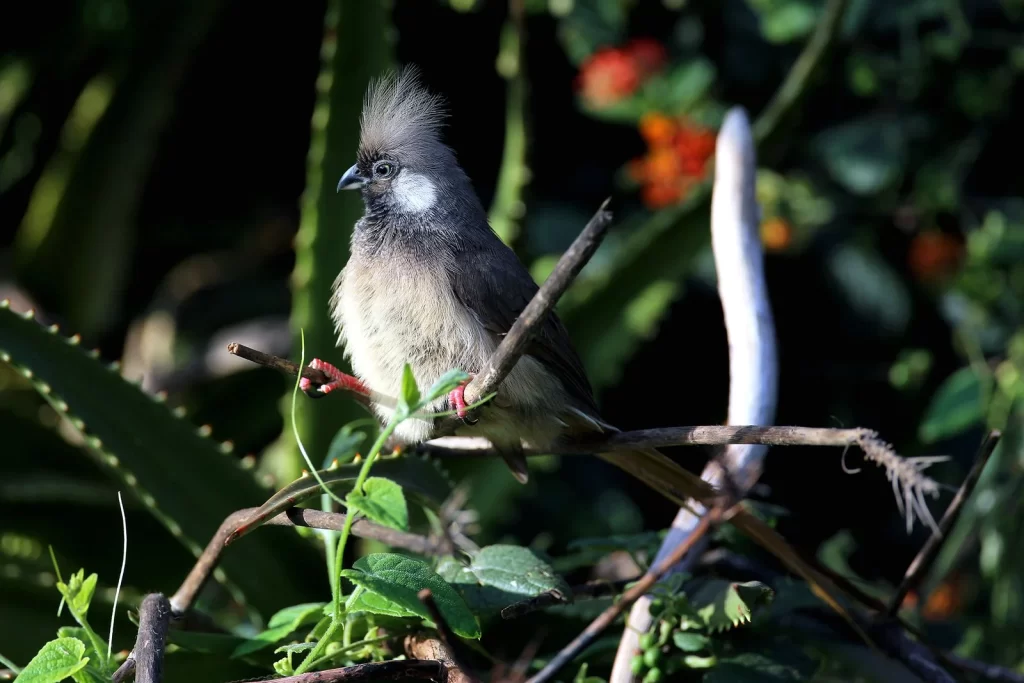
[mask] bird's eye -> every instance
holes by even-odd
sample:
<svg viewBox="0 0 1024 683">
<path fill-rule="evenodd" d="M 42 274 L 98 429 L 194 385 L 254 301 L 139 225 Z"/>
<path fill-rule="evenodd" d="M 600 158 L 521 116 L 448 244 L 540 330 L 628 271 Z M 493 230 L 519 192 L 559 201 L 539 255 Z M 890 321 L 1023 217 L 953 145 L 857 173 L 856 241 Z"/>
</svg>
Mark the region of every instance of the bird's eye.
<svg viewBox="0 0 1024 683">
<path fill-rule="evenodd" d="M 374 174 L 379 177 L 384 178 L 390 177 L 394 171 L 394 165 L 387 162 L 379 162 L 374 167 Z"/>
</svg>

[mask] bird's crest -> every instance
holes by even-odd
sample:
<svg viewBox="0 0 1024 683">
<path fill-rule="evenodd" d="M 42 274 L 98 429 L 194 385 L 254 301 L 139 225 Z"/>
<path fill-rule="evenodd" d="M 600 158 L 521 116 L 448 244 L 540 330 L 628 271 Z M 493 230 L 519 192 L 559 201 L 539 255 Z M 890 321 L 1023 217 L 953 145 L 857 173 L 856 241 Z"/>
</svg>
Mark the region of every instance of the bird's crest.
<svg viewBox="0 0 1024 683">
<path fill-rule="evenodd" d="M 443 98 L 428 91 L 420 81 L 418 69 L 412 64 L 397 72 L 389 72 L 371 84 L 365 97 L 361 120 L 361 131 L 359 154 L 361 160 L 367 160 L 379 154 L 391 155 L 406 164 L 428 163 L 433 146 L 440 144 L 440 130 L 445 114 Z"/>
</svg>

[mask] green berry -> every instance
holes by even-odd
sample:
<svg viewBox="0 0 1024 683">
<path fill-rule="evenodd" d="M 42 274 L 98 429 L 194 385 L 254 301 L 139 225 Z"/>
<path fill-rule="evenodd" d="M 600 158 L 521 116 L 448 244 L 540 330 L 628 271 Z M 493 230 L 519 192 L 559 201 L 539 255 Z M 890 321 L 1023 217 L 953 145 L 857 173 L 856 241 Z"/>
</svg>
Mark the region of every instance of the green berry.
<svg viewBox="0 0 1024 683">
<path fill-rule="evenodd" d="M 642 650 L 649 650 L 656 645 L 656 641 L 654 633 L 647 632 L 640 636 L 639 641 L 639 645 Z"/>
<path fill-rule="evenodd" d="M 653 668 L 647 673 L 642 680 L 642 683 L 659 683 L 663 678 L 663 674 L 661 670 L 657 668 Z"/>
<path fill-rule="evenodd" d="M 661 649 L 653 648 L 645 651 L 643 657 L 644 662 L 647 666 L 652 668 L 656 666 L 661 657 Z"/>
<path fill-rule="evenodd" d="M 641 655 L 635 655 L 631 661 L 631 671 L 634 676 L 638 676 L 642 672 L 645 667 L 644 660 Z"/>
<path fill-rule="evenodd" d="M 663 613 L 665 608 L 665 602 L 661 598 L 652 600 L 649 606 L 649 613 L 653 616 L 658 616 Z"/>
</svg>

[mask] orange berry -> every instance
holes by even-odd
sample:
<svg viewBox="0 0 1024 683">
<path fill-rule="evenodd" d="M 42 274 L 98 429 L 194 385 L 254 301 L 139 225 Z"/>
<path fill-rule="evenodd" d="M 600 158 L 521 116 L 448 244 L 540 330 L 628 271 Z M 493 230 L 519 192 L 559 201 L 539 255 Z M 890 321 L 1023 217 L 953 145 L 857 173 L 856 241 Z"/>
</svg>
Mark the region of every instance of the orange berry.
<svg viewBox="0 0 1024 683">
<path fill-rule="evenodd" d="M 645 78 L 659 71 L 664 65 L 667 60 L 667 54 L 665 48 L 655 40 L 647 38 L 639 38 L 631 41 L 625 46 L 624 50 L 631 58 L 635 64 L 640 75 Z"/>
<path fill-rule="evenodd" d="M 647 156 L 646 171 L 648 179 L 654 182 L 673 183 L 681 177 L 682 171 L 679 158 L 672 149 L 653 149 Z"/>
<path fill-rule="evenodd" d="M 915 236 L 911 244 L 908 256 L 909 266 L 911 270 L 919 280 L 926 281 L 941 279 L 954 271 L 959 264 L 963 249 L 962 245 L 953 237 L 937 231 L 921 232 Z"/>
<path fill-rule="evenodd" d="M 647 112 L 640 118 L 639 127 L 640 134 L 651 147 L 662 147 L 671 145 L 678 131 L 678 127 L 675 121 L 669 117 L 657 112 Z"/>
<path fill-rule="evenodd" d="M 959 610 L 961 603 L 961 587 L 959 581 L 952 579 L 941 583 L 928 597 L 922 610 L 922 616 L 929 620 L 945 620 L 955 615 Z"/>
<path fill-rule="evenodd" d="M 646 205 L 651 208 L 660 208 L 674 204 L 681 200 L 683 196 L 683 192 L 680 184 L 663 183 L 659 182 L 646 185 L 643 190 L 643 200 Z"/>
<path fill-rule="evenodd" d="M 762 243 L 768 251 L 776 251 L 784 249 L 790 245 L 793 231 L 791 225 L 783 219 L 779 217 L 773 217 L 763 222 L 760 231 Z"/>
<path fill-rule="evenodd" d="M 577 86 L 583 98 L 596 107 L 604 107 L 615 103 L 635 91 L 639 84 L 639 74 L 633 60 L 620 50 L 607 48 L 598 51 L 587 59 L 581 67 L 577 82 Z"/>
</svg>

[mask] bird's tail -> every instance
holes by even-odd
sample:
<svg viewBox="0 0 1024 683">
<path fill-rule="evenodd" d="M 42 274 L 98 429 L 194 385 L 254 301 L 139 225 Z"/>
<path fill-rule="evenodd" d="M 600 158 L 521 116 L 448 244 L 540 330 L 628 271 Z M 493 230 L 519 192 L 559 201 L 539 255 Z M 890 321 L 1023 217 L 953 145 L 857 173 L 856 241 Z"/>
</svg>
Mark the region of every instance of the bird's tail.
<svg viewBox="0 0 1024 683">
<path fill-rule="evenodd" d="M 682 507 L 692 508 L 692 500 L 696 500 L 708 508 L 714 505 L 716 492 L 709 484 L 696 475 L 683 468 L 655 448 L 599 454 L 600 458 L 622 469 Z M 820 597 L 847 619 L 848 615 L 837 601 L 838 596 L 848 597 L 831 579 L 807 561 L 775 530 L 741 506 L 731 519 L 731 523 L 758 544 L 774 555 L 790 569 L 816 588 Z"/>
</svg>

